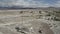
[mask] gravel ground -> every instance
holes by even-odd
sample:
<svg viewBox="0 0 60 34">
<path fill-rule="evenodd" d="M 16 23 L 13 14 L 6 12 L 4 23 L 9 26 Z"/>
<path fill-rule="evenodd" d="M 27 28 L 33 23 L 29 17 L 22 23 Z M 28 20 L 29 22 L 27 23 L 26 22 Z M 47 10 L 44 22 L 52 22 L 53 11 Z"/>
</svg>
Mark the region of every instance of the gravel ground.
<svg viewBox="0 0 60 34">
<path fill-rule="evenodd" d="M 15 15 L 11 15 L 9 12 L 9 15 L 6 15 L 6 12 L 5 15 L 0 15 L 0 34 L 60 34 L 60 21 L 56 21 L 43 19 L 37 19 L 34 17 L 30 17 L 31 15 L 27 14 L 26 13 L 24 17 L 24 13 L 23 15 L 17 14 L 14 13 L 14 14 Z M 29 16 L 25 16 L 27 15 L 29 15 Z M 3 14 L 3 13 L 2 12 L 2 14 Z M 12 13 L 12 14 L 13 14 L 13 13 Z"/>
</svg>

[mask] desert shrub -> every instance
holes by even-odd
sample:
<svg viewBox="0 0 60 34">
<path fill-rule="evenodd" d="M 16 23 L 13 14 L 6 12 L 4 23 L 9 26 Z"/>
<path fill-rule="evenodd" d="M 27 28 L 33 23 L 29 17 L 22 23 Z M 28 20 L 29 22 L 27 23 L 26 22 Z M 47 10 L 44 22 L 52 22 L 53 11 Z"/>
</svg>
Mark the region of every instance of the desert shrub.
<svg viewBox="0 0 60 34">
<path fill-rule="evenodd" d="M 40 30 L 37 32 L 42 33 L 42 31 Z"/>
<path fill-rule="evenodd" d="M 51 16 L 51 14 L 47 14 L 46 16 Z"/>
<path fill-rule="evenodd" d="M 56 17 L 54 17 L 55 22 L 56 21 L 60 21 L 60 19 Z"/>
<path fill-rule="evenodd" d="M 33 11 L 29 12 L 32 13 L 33 13 Z"/>
<path fill-rule="evenodd" d="M 20 11 L 20 13 L 23 13 L 23 11 Z"/>
<path fill-rule="evenodd" d="M 38 12 L 41 13 L 41 11 Z"/>
<path fill-rule="evenodd" d="M 47 13 L 46 16 L 51 16 L 51 13 Z"/>
</svg>

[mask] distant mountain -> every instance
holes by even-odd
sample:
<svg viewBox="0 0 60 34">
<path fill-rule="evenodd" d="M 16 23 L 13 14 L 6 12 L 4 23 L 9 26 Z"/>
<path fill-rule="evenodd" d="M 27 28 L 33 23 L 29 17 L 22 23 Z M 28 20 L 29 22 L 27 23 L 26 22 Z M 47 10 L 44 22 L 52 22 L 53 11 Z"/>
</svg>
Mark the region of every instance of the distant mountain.
<svg viewBox="0 0 60 34">
<path fill-rule="evenodd" d="M 34 7 L 29 7 L 17 6 L 12 6 L 10 7 L 0 7 L 0 9 L 43 9 L 44 10 L 53 9 L 51 10 L 55 9 L 60 10 L 60 7 L 40 7 L 32 8 Z"/>
<path fill-rule="evenodd" d="M 13 6 L 11 7 L 0 7 L 0 9 L 37 9 L 35 8 L 29 7 L 17 6 Z"/>
</svg>

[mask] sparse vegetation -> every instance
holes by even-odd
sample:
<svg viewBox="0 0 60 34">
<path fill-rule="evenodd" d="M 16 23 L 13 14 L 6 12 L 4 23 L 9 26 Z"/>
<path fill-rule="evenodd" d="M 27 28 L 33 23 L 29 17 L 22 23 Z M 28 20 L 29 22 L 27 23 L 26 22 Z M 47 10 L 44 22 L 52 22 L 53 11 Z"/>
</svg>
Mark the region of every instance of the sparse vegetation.
<svg viewBox="0 0 60 34">
<path fill-rule="evenodd" d="M 51 14 L 47 14 L 46 16 L 51 16 Z"/>
<path fill-rule="evenodd" d="M 39 11 L 40 14 L 43 12 Z"/>
<path fill-rule="evenodd" d="M 33 13 L 33 11 L 29 12 L 32 13 Z"/>
<path fill-rule="evenodd" d="M 20 11 L 20 14 L 24 13 L 22 12 L 24 11 Z"/>
</svg>

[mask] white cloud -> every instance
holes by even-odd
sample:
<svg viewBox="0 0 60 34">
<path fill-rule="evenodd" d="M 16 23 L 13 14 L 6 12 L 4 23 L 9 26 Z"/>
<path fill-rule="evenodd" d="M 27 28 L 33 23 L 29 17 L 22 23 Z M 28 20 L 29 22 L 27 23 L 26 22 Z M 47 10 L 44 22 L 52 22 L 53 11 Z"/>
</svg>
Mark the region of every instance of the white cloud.
<svg viewBox="0 0 60 34">
<path fill-rule="evenodd" d="M 60 7 L 60 1 L 55 1 L 57 2 L 53 4 L 53 5 L 48 3 L 44 3 L 44 1 L 41 1 L 37 2 L 39 1 L 29 0 L 6 0 L 1 2 L 0 0 L 0 6 L 4 6 L 2 7 L 7 6 L 5 7 L 12 6 L 18 6 L 31 7 L 47 7 L 51 6 Z"/>
<path fill-rule="evenodd" d="M 48 7 L 49 5 L 45 3 L 43 3 L 43 1 L 38 2 L 31 0 L 27 1 L 21 0 L 17 0 L 19 1 L 15 2 L 15 5 L 20 6 L 31 7 Z"/>
<path fill-rule="evenodd" d="M 57 2 L 52 5 L 55 7 L 60 7 L 60 0 L 59 1 L 55 1 Z"/>
</svg>

